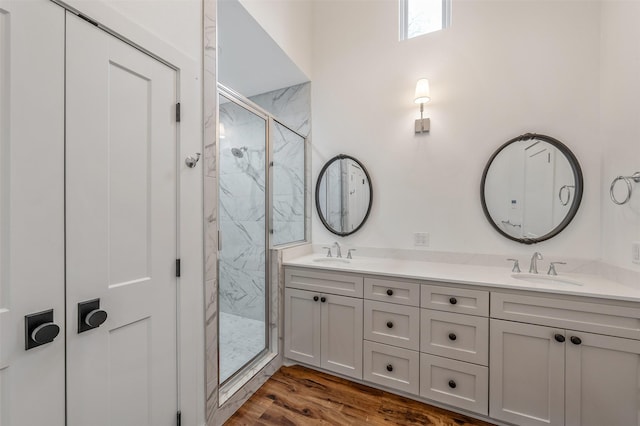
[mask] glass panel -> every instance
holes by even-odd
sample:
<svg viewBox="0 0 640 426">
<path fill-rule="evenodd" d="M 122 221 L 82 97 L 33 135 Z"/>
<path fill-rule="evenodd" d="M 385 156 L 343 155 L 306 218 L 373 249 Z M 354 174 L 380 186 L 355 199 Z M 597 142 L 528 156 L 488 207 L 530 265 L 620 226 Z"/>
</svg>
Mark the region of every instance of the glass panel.
<svg viewBox="0 0 640 426">
<path fill-rule="evenodd" d="M 281 124 L 274 121 L 272 134 L 273 170 L 273 234 L 272 239 L 273 245 L 279 245 L 305 240 L 305 142 L 304 138 Z"/>
<path fill-rule="evenodd" d="M 450 15 L 450 0 L 401 0 L 401 15 L 400 19 L 403 30 L 401 34 L 401 39 L 407 39 L 443 29 L 449 27 Z"/>
<path fill-rule="evenodd" d="M 219 261 L 219 353 L 220 383 L 224 382 L 265 349 L 267 332 L 266 323 L 266 199 L 265 192 L 267 123 L 265 119 L 224 96 L 220 96 L 219 117 L 220 121 L 219 198 L 220 230 L 222 245 Z"/>
</svg>

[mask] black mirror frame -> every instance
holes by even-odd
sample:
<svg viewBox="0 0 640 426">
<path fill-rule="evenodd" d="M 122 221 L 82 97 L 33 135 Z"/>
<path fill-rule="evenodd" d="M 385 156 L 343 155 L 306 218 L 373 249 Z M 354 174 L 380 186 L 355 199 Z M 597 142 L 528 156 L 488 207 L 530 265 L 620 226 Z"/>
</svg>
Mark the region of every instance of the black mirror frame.
<svg viewBox="0 0 640 426">
<path fill-rule="evenodd" d="M 526 133 L 510 140 L 498 148 L 492 155 L 488 161 L 483 172 L 480 188 L 480 192 L 482 207 L 485 216 L 489 222 L 498 233 L 511 240 L 525 244 L 535 244 L 552 238 L 558 234 L 566 228 L 575 216 L 581 203 L 584 183 L 582 171 L 579 163 L 576 157 L 568 147 L 558 140 L 550 136 L 532 133 Z M 517 238 L 510 235 L 503 231 L 495 222 L 489 213 L 485 198 L 485 185 L 488 172 L 491 165 L 494 160 L 502 150 L 511 144 L 520 141 L 532 140 L 530 139 L 537 139 L 549 143 L 558 149 L 567 159 L 571 166 L 575 181 L 574 201 L 569 211 L 561 223 L 548 233 L 538 238 Z"/>
<path fill-rule="evenodd" d="M 340 236 L 347 236 L 359 231 L 365 223 L 369 217 L 373 202 L 373 185 L 369 174 L 366 168 L 360 161 L 353 157 L 345 154 L 339 154 L 326 162 L 319 173 L 316 184 L 315 197 L 316 210 L 321 221 L 325 228 L 334 234 Z M 321 180 L 328 167 L 334 162 L 343 159 L 350 159 L 357 163 L 361 167 L 364 172 L 369 184 L 369 193 L 370 195 L 368 208 L 366 213 L 360 224 L 356 228 L 349 232 L 339 232 L 329 226 L 324 217 L 320 209 L 319 197 L 320 185 Z"/>
</svg>

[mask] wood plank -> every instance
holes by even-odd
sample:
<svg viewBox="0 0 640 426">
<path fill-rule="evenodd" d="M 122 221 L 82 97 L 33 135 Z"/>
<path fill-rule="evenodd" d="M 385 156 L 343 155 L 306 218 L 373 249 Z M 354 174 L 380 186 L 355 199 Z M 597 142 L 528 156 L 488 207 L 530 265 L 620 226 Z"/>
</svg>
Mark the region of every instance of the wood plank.
<svg viewBox="0 0 640 426">
<path fill-rule="evenodd" d="M 262 426 L 335 425 L 366 425 L 477 426 L 492 426 L 491 424 L 383 391 L 327 374 L 296 365 L 289 367 L 282 367 L 224 424 L 228 426 L 258 425 Z"/>
</svg>

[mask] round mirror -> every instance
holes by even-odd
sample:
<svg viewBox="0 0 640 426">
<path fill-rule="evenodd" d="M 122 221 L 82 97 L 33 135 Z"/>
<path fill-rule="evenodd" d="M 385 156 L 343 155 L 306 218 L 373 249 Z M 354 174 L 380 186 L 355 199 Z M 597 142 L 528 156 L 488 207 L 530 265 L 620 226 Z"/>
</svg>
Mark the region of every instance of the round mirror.
<svg viewBox="0 0 640 426">
<path fill-rule="evenodd" d="M 340 154 L 327 162 L 320 172 L 316 187 L 316 207 L 321 221 L 328 230 L 337 235 L 344 236 L 352 234 L 362 227 L 369 215 L 371 208 L 373 194 L 370 177 L 365 167 L 356 159 L 347 155 Z"/>
<path fill-rule="evenodd" d="M 573 219 L 580 205 L 583 191 L 583 178 L 581 169 L 577 159 L 565 145 L 552 137 L 536 134 L 525 134 L 509 141 L 503 145 L 491 156 L 483 173 L 481 185 L 481 199 L 484 212 L 488 220 L 499 233 L 512 240 L 527 244 L 537 243 L 551 238 L 561 232 Z"/>
</svg>

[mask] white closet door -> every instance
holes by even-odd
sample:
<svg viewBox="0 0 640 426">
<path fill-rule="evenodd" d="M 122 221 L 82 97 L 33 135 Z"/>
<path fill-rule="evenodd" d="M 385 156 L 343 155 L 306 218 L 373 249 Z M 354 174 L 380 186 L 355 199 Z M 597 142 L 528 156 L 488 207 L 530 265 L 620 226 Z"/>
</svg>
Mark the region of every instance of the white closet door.
<svg viewBox="0 0 640 426">
<path fill-rule="evenodd" d="M 64 426 L 64 168 L 64 10 L 47 0 L 19 1 L 0 1 L 0 426 L 45 425 Z M 53 309 L 54 321 L 62 329 L 53 342 L 25 351 L 25 315 Z"/>
<path fill-rule="evenodd" d="M 66 245 L 67 289 L 67 401 L 69 426 L 159 426 L 175 424 L 177 407 L 176 284 L 175 270 L 177 213 L 177 129 L 175 114 L 177 76 L 175 71 L 158 61 L 68 12 L 66 40 Z M 109 316 L 100 327 L 79 333 L 78 302 L 100 298 L 100 308 Z"/>
</svg>

